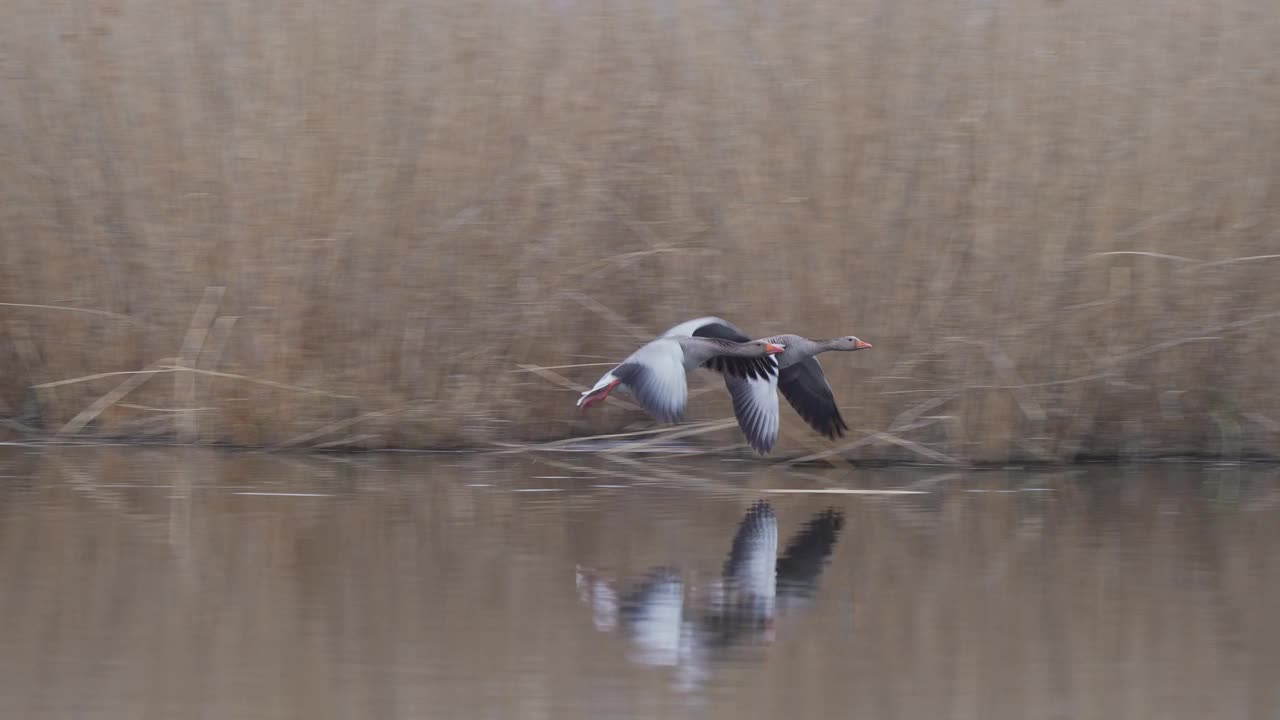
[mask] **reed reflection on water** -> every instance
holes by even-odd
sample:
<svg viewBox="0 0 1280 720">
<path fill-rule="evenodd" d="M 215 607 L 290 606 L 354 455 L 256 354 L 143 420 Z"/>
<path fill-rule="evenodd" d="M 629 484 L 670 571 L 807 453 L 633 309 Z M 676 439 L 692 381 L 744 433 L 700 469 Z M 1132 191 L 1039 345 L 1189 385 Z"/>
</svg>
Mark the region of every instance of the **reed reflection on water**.
<svg viewBox="0 0 1280 720">
<path fill-rule="evenodd" d="M 988 718 L 1275 717 L 1280 704 L 1280 485 L 1275 468 L 1168 466 L 970 473 L 921 469 L 794 472 L 760 464 L 691 459 L 591 460 L 377 456 L 326 458 L 187 450 L 74 448 L 39 453 L 0 447 L 0 717 L 515 718 L 866 716 Z M 914 489 L 903 495 L 765 494 L 771 489 Z"/>
</svg>

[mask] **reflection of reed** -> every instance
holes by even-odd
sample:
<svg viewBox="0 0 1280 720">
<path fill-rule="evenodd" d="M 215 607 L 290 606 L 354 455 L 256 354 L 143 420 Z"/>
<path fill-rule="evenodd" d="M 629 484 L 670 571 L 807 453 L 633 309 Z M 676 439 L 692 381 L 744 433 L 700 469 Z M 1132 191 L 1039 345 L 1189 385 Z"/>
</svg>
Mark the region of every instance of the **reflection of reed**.
<svg viewBox="0 0 1280 720">
<path fill-rule="evenodd" d="M 579 563 L 627 576 L 678 559 L 693 608 L 723 571 L 727 529 L 740 520 L 741 496 L 647 485 L 604 491 L 587 489 L 616 465 L 603 460 L 582 465 L 599 473 L 549 497 L 505 492 L 538 466 L 450 467 L 451 461 L 387 458 L 339 463 L 195 452 L 80 449 L 63 461 L 81 473 L 74 486 L 50 459 L 12 474 L 35 474 L 41 483 L 0 485 L 0 716 L 25 718 L 98 717 L 529 717 L 584 718 L 687 715 L 665 678 L 630 663 L 611 637 L 591 630 L 570 579 Z M 715 666 L 703 715 L 716 718 L 841 715 L 962 718 L 1265 717 L 1274 707 L 1274 679 L 1280 670 L 1280 561 L 1275 479 L 1264 472 L 1167 467 L 1128 471 L 1088 469 L 1068 481 L 989 472 L 935 482 L 928 495 L 895 497 L 773 496 L 781 538 L 804 537 L 803 520 L 835 503 L 845 517 L 838 544 L 802 617 L 789 621 L 780 576 L 775 642 Z M 79 483 L 166 485 L 177 463 L 191 464 L 189 513 L 175 527 L 195 580 L 188 587 L 169 544 L 170 488 L 107 488 L 107 504 Z M 231 494 L 245 487 L 330 493 L 326 498 L 245 497 Z M 916 474 L 863 470 L 861 482 L 905 487 Z M 686 471 L 707 478 L 730 464 L 699 463 Z M 758 477 L 767 488 L 797 482 L 784 473 Z M 1042 483 L 1053 493 L 1002 492 Z"/>
</svg>

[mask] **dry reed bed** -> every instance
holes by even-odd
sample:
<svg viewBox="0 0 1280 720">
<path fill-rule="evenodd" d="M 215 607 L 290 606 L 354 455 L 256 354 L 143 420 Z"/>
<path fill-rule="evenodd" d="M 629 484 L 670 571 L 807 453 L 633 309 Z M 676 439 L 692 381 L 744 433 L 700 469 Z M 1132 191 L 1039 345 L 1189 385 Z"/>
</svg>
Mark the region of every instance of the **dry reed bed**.
<svg viewBox="0 0 1280 720">
<path fill-rule="evenodd" d="M 262 445 L 439 447 L 542 440 L 623 429 L 638 416 L 618 408 L 580 419 L 565 386 L 590 381 L 599 367 L 521 370 L 615 360 L 647 334 L 696 314 L 721 313 L 761 334 L 787 329 L 819 336 L 857 332 L 877 349 L 825 362 L 854 430 L 845 455 L 984 461 L 1173 453 L 1274 454 L 1280 428 L 1279 356 L 1280 74 L 1272 61 L 1280 15 L 1260 0 L 1134 6 L 1093 0 L 1054 2 L 611 3 L 387 2 L 372 7 L 348 2 L 216 3 L 194 8 L 152 1 L 60 5 L 7 1 L 0 42 L 0 408 L 7 432 L 86 433 Z M 826 453 L 787 411 L 783 453 Z M 724 393 L 711 393 L 692 420 L 725 417 Z"/>
</svg>

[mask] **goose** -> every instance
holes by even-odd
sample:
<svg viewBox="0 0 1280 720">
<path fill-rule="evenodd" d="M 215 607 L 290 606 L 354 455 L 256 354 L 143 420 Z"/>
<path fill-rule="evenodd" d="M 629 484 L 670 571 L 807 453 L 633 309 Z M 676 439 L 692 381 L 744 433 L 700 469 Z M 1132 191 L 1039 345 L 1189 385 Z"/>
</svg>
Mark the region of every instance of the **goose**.
<svg viewBox="0 0 1280 720">
<path fill-rule="evenodd" d="M 602 401 L 618 386 L 628 389 L 640 406 L 660 422 L 676 423 L 683 417 L 687 399 L 687 372 L 714 361 L 716 369 L 727 375 L 744 380 L 763 380 L 768 374 L 776 374 L 776 364 L 768 361 L 768 356 L 784 352 L 784 344 L 746 339 L 739 341 L 716 337 L 696 337 L 689 335 L 660 337 L 644 345 L 602 376 L 592 388 L 582 393 L 577 402 L 579 408 L 587 408 Z"/>
<path fill-rule="evenodd" d="M 718 358 L 708 360 L 709 368 L 723 372 L 740 427 L 753 449 L 760 455 L 767 455 L 776 443 L 780 425 L 777 395 L 779 391 L 811 428 L 830 439 L 842 436 L 848 428 L 838 409 L 833 392 L 815 355 L 829 351 L 853 351 L 870 348 L 871 344 L 853 336 L 815 340 L 785 333 L 762 340 L 784 347 L 784 352 L 766 357 L 773 370 L 751 376 L 724 371 Z M 741 342 L 749 338 L 742 330 L 722 318 L 707 316 L 680 323 L 662 335 L 666 338 L 712 338 Z"/>
</svg>

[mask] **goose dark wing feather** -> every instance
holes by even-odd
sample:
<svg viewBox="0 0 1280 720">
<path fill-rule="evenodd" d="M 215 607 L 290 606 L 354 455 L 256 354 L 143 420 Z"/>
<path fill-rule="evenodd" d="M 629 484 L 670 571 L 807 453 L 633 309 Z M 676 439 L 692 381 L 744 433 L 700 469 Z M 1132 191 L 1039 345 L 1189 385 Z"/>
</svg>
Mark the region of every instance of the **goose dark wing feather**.
<svg viewBox="0 0 1280 720">
<path fill-rule="evenodd" d="M 705 362 L 703 366 L 722 374 L 748 380 L 765 380 L 777 373 L 777 360 L 771 355 L 751 358 L 724 356 L 716 356 Z"/>
<path fill-rule="evenodd" d="M 831 439 L 842 436 L 848 428 L 840 413 L 831 388 L 816 358 L 810 358 L 779 371 L 778 389 L 801 417 L 816 431 Z"/>
<path fill-rule="evenodd" d="M 692 332 L 691 336 L 713 338 L 738 342 L 747 342 L 752 339 L 738 328 L 724 321 L 713 321 L 699 327 Z"/>
<path fill-rule="evenodd" d="M 723 374 L 745 379 L 764 379 L 776 372 L 776 361 L 769 356 L 757 358 L 745 358 L 718 356 L 707 361 L 703 366 Z M 713 338 L 735 342 L 748 342 L 752 339 L 740 329 L 724 321 L 717 320 L 701 325 L 692 332 L 693 337 Z"/>
<path fill-rule="evenodd" d="M 776 360 L 770 356 L 751 358 L 716 356 L 704 362 L 702 366 L 725 375 L 745 379 L 766 379 L 775 374 L 777 365 Z M 752 341 L 750 337 L 739 328 L 728 322 L 719 318 L 707 318 L 705 322 L 693 328 L 689 334 L 693 337 L 708 338 L 740 343 Z M 697 321 L 691 321 L 670 330 L 677 333 L 688 331 L 689 324 Z"/>
</svg>

